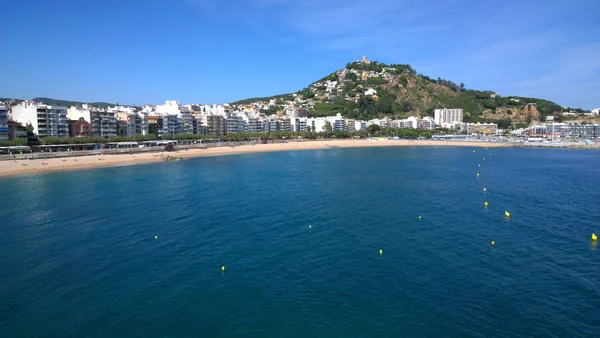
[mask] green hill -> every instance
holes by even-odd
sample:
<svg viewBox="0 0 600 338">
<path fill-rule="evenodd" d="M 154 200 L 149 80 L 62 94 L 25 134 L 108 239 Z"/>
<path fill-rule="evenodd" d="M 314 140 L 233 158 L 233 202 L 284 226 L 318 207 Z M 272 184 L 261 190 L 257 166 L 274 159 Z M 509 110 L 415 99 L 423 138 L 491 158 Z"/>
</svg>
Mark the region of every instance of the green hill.
<svg viewBox="0 0 600 338">
<path fill-rule="evenodd" d="M 528 123 L 534 120 L 541 120 L 550 115 L 555 116 L 561 111 L 561 106 L 549 100 L 514 96 L 502 97 L 489 90 L 466 89 L 463 83 L 458 84 L 441 78 L 434 79 L 416 72 L 410 65 L 354 62 L 347 64 L 345 68 L 334 72 L 311 84 L 307 87 L 297 92 L 309 107 L 312 116 L 325 116 L 340 113 L 346 117 L 365 120 L 384 117 L 403 118 L 410 116 L 432 116 L 435 108 L 463 108 L 465 122 L 498 122 L 502 127 L 515 123 Z M 287 94 L 270 97 L 238 101 L 233 104 L 240 104 L 286 98 L 291 95 Z M 376 95 L 366 95 L 366 89 L 375 89 Z"/>
</svg>

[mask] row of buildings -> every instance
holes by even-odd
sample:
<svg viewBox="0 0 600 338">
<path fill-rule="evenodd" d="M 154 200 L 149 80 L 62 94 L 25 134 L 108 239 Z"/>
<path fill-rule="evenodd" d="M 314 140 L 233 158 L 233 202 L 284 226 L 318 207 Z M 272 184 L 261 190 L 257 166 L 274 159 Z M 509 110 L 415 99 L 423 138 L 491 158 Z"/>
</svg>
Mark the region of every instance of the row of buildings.
<svg viewBox="0 0 600 338">
<path fill-rule="evenodd" d="M 516 130 L 512 133 L 515 135 L 527 135 L 531 137 L 556 138 L 554 139 L 563 138 L 570 138 L 593 139 L 600 137 L 600 124 L 588 124 L 566 123 L 552 123 L 550 124 L 546 124 L 534 125 L 524 129 Z"/>
<path fill-rule="evenodd" d="M 377 125 L 381 127 L 424 129 L 432 130 L 440 126 L 472 132 L 495 133 L 498 127 L 491 124 L 463 124 L 463 109 L 439 109 L 435 111 L 435 116 L 420 118 L 413 116 L 399 120 L 386 118 L 364 121 L 345 118 L 339 114 L 326 117 L 309 117 L 307 108 L 288 109 L 282 114 L 265 115 L 263 109 L 247 106 L 242 109 L 228 105 L 180 105 L 178 101 L 168 101 L 160 105 L 145 105 L 141 107 L 115 106 L 104 109 L 86 105 L 67 107 L 50 105 L 29 101 L 24 101 L 15 105 L 9 110 L 0 105 L 0 140 L 8 138 L 6 125 L 9 118 L 24 126 L 30 124 L 34 133 L 42 137 L 72 137 L 95 136 L 103 137 L 145 135 L 154 134 L 161 138 L 166 135 L 201 134 L 218 137 L 222 135 L 234 133 L 261 133 L 281 131 L 287 132 L 364 131 L 371 125 Z"/>
</svg>

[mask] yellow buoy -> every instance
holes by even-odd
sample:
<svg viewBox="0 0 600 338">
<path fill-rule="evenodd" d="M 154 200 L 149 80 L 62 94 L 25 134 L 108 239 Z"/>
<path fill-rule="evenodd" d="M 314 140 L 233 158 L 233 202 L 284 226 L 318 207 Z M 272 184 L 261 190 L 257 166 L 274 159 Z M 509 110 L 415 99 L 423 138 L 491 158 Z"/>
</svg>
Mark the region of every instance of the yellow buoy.
<svg viewBox="0 0 600 338">
<path fill-rule="evenodd" d="M 225 271 L 225 267 L 223 265 L 222 267 L 222 271 Z"/>
<path fill-rule="evenodd" d="M 486 188 L 483 188 L 483 192 L 486 192 L 487 191 Z"/>
<path fill-rule="evenodd" d="M 505 217 L 510 217 L 510 213 L 507 211 L 505 211 Z"/>
<path fill-rule="evenodd" d="M 155 239 L 158 239 L 158 236 L 155 236 Z"/>
<path fill-rule="evenodd" d="M 591 238 L 594 242 L 595 241 L 597 240 L 597 237 L 593 232 Z"/>
<path fill-rule="evenodd" d="M 495 242 L 493 241 L 491 241 L 492 246 L 495 245 Z"/>
<path fill-rule="evenodd" d="M 380 255 L 382 255 L 382 250 L 379 250 Z"/>
<path fill-rule="evenodd" d="M 478 167 L 480 167 L 480 164 L 478 164 Z"/>
<path fill-rule="evenodd" d="M 484 160 L 485 160 L 485 158 L 481 159 Z"/>
<path fill-rule="evenodd" d="M 478 173 L 475 175 L 479 177 L 481 175 Z"/>
<path fill-rule="evenodd" d="M 418 218 L 421 219 L 422 219 L 422 216 L 419 215 Z"/>
<path fill-rule="evenodd" d="M 488 202 L 486 202 L 488 201 L 484 202 L 484 206 L 487 207 L 488 206 Z"/>
</svg>

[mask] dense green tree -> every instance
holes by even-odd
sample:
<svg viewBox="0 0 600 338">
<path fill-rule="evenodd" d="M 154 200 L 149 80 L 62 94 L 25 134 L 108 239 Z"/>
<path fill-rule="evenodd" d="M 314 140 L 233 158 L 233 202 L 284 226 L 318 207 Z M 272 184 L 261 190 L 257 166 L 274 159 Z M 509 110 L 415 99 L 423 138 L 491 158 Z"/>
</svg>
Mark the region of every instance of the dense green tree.
<svg viewBox="0 0 600 338">
<path fill-rule="evenodd" d="M 381 130 L 381 128 L 380 126 L 375 124 L 370 124 L 372 125 L 367 126 L 367 132 L 371 134 L 374 134 Z"/>
</svg>

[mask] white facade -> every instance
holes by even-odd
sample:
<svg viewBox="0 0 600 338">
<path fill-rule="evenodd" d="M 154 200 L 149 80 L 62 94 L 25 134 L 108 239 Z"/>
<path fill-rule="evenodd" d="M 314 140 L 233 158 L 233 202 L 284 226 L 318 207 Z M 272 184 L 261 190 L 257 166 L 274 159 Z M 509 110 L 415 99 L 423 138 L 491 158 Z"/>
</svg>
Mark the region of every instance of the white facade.
<svg viewBox="0 0 600 338">
<path fill-rule="evenodd" d="M 179 107 L 179 102 L 174 100 L 167 100 L 164 105 L 157 105 L 155 110 L 157 114 L 165 116 L 166 115 L 175 115 L 180 116 L 181 113 Z"/>
<path fill-rule="evenodd" d="M 24 125 L 31 124 L 33 128 L 33 132 L 37 134 L 41 137 L 47 136 L 58 137 L 68 137 L 69 135 L 68 129 L 67 108 L 60 106 L 52 106 L 25 101 L 15 106 L 11 110 L 12 119 Z"/>
<path fill-rule="evenodd" d="M 592 109 L 591 112 L 592 115 L 600 115 L 600 108 L 595 108 L 597 109 Z"/>
<path fill-rule="evenodd" d="M 367 123 L 364 121 L 354 121 L 355 125 L 354 129 L 357 131 L 366 131 Z"/>
<path fill-rule="evenodd" d="M 377 91 L 376 90 L 372 88 L 368 88 L 365 92 L 365 96 L 377 95 Z"/>
<path fill-rule="evenodd" d="M 429 116 L 427 116 L 423 118 L 420 123 L 422 129 L 425 129 L 432 130 L 436 128 L 435 119 Z"/>
<path fill-rule="evenodd" d="M 69 120 L 74 120 L 76 121 L 82 118 L 89 123 L 90 121 L 91 123 L 91 111 L 90 107 L 86 104 L 85 104 L 80 108 L 75 106 L 71 106 L 67 111 L 67 116 Z"/>
<path fill-rule="evenodd" d="M 107 111 L 110 112 L 118 113 L 119 112 L 123 112 L 129 114 L 135 114 L 135 109 L 131 107 L 127 106 L 116 106 L 112 107 L 108 107 Z M 87 105 L 83 105 L 86 107 L 87 109 Z"/>
<path fill-rule="evenodd" d="M 404 120 L 403 121 L 403 126 L 404 128 L 408 128 L 417 129 L 419 124 L 419 123 L 418 119 L 414 116 L 411 116 Z"/>
<path fill-rule="evenodd" d="M 455 122 L 461 123 L 463 120 L 463 109 L 435 109 L 434 120 L 437 125 L 443 125 L 444 123 L 448 123 L 452 124 Z"/>
<path fill-rule="evenodd" d="M 290 128 L 292 132 L 304 132 L 308 131 L 307 128 L 307 120 L 309 120 L 305 117 L 291 117 L 290 120 Z"/>
</svg>

